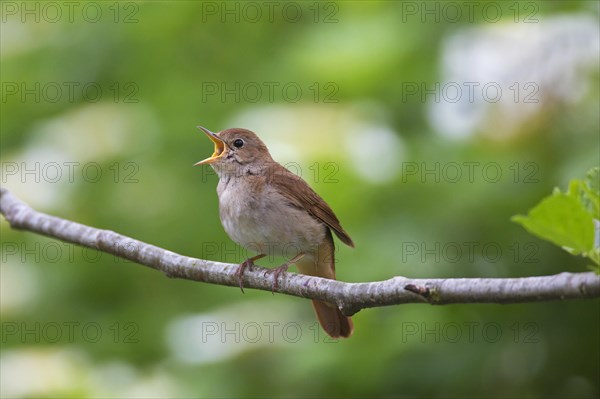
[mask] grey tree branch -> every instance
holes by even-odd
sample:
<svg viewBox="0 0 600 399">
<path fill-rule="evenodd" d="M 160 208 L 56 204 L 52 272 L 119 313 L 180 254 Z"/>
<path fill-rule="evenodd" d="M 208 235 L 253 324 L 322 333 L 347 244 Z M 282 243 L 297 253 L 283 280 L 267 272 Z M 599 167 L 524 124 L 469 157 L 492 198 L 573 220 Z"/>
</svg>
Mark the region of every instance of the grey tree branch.
<svg viewBox="0 0 600 399">
<path fill-rule="evenodd" d="M 449 304 L 456 303 L 492 303 L 501 304 L 573 299 L 595 298 L 600 297 L 600 277 L 592 272 L 576 273 L 561 273 L 557 275 L 519 278 L 462 278 L 440 279 L 410 279 L 398 276 L 382 281 L 363 283 L 349 283 L 287 272 L 282 275 L 275 292 L 300 297 L 320 300 L 337 304 L 345 315 L 351 315 L 365 308 L 411 303 Z M 4 188 L 0 188 L 0 211 L 12 227 L 33 232 L 109 253 L 161 271 L 169 277 L 198 281 L 214 284 L 238 287 L 238 281 L 235 272 L 238 265 L 217 262 L 188 257 L 106 230 L 98 229 L 35 211 Z M 272 291 L 272 278 L 269 269 L 256 267 L 243 273 L 244 287 Z"/>
</svg>

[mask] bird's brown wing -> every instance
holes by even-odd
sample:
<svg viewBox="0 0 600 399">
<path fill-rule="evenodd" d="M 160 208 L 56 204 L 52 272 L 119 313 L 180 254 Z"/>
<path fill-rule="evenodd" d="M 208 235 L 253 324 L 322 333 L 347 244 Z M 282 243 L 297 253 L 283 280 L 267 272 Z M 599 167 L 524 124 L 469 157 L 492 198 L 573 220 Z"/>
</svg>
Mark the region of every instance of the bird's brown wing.
<svg viewBox="0 0 600 399">
<path fill-rule="evenodd" d="M 327 203 L 301 178 L 290 172 L 278 163 L 273 163 L 268 169 L 267 181 L 275 187 L 283 196 L 287 198 L 292 205 L 298 208 L 307 210 L 312 216 L 321 221 L 331 228 L 340 240 L 349 246 L 354 248 L 354 244 L 352 240 L 342 227 L 337 217 Z"/>
</svg>

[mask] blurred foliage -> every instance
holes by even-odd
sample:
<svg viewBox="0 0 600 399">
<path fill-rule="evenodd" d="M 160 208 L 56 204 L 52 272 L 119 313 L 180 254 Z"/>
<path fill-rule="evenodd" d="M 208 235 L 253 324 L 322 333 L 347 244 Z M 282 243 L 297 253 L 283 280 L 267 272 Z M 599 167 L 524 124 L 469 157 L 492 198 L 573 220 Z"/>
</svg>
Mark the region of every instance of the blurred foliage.
<svg viewBox="0 0 600 399">
<path fill-rule="evenodd" d="M 292 2 L 286 12 L 278 1 L 271 19 L 266 3 L 178 1 L 92 2 L 103 12 L 96 22 L 79 1 L 72 21 L 65 5 L 58 21 L 22 14 L 24 4 L 42 14 L 43 2 L 2 2 L 1 47 L 2 103 L 0 113 L 2 185 L 42 211 L 101 228 L 110 229 L 188 256 L 238 263 L 247 255 L 228 239 L 219 222 L 214 173 L 190 165 L 212 153 L 212 144 L 194 127 L 200 124 L 214 131 L 237 126 L 257 131 L 280 162 L 293 167 L 328 201 L 357 245 L 355 250 L 337 245 L 338 278 L 345 281 L 373 281 L 399 275 L 410 277 L 515 277 L 586 271 L 586 262 L 510 223 L 510 217 L 532 207 L 557 186 L 599 164 L 598 2 L 586 1 L 506 2 L 481 1 L 470 19 L 462 2 Z M 2 220 L 1 315 L 2 323 L 0 388 L 3 397 L 524 397 L 597 397 L 600 393 L 600 321 L 598 300 L 509 305 L 398 306 L 364 310 L 355 316 L 355 335 L 347 341 L 329 342 L 316 326 L 308 300 L 169 279 L 156 272 L 119 259 L 9 228 Z M 508 100 L 517 92 L 504 88 L 503 102 L 450 101 L 432 95 L 458 74 L 484 85 L 487 80 L 515 83 L 529 96 L 526 82 L 537 81 L 536 104 Z M 298 100 L 283 87 L 302 88 Z M 458 5 L 462 15 L 455 18 L 450 4 Z M 281 261 L 273 258 L 260 264 L 275 265 Z M 263 13 L 256 19 L 251 4 Z"/>
<path fill-rule="evenodd" d="M 550 241 L 574 255 L 583 255 L 597 264 L 590 267 L 600 274 L 600 245 L 596 244 L 597 237 L 600 233 L 600 229 L 596 226 L 600 213 L 600 192 L 599 183 L 600 177 L 599 168 L 595 167 L 588 172 L 585 180 L 574 179 L 570 181 L 568 191 L 562 194 L 557 187 L 551 196 L 545 198 L 529 212 L 528 216 L 518 215 L 514 216 L 512 220 L 522 225 L 533 234 Z"/>
</svg>

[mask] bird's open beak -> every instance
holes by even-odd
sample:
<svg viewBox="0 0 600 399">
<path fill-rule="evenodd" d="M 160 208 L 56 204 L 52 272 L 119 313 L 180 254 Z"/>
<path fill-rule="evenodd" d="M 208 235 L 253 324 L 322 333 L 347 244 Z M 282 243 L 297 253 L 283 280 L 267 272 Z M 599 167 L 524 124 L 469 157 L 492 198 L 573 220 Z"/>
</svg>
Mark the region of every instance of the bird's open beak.
<svg viewBox="0 0 600 399">
<path fill-rule="evenodd" d="M 205 128 L 201 126 L 196 126 L 204 132 L 215 145 L 213 154 L 208 158 L 205 159 L 194 164 L 194 166 L 213 163 L 225 154 L 225 144 L 216 134 Z"/>
</svg>

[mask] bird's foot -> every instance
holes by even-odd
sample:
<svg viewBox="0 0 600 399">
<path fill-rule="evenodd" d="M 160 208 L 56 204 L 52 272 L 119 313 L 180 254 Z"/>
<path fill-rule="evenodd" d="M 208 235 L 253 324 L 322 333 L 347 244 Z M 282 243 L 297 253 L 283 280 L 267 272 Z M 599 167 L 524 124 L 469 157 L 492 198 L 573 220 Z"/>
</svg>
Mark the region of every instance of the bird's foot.
<svg viewBox="0 0 600 399">
<path fill-rule="evenodd" d="M 286 271 L 290 266 L 290 262 L 287 262 L 271 270 L 274 274 L 273 278 L 274 280 L 272 286 L 272 294 L 274 294 L 274 290 L 278 289 L 278 282 L 280 274 Z"/>
<path fill-rule="evenodd" d="M 273 295 L 276 289 L 278 289 L 278 282 L 280 274 L 286 271 L 290 266 L 290 265 L 294 264 L 304 257 L 305 255 L 304 253 L 300 253 L 294 257 L 280 266 L 275 268 L 271 270 L 274 274 L 274 281 L 272 287 L 272 291 Z"/>
<path fill-rule="evenodd" d="M 244 293 L 243 284 L 243 275 L 246 269 L 250 269 L 250 270 L 255 266 L 254 261 L 264 257 L 265 256 L 267 255 L 263 254 L 260 254 L 253 257 L 251 257 L 242 262 L 237 268 L 235 274 L 238 280 L 239 286 L 242 292 L 243 293 Z"/>
</svg>

